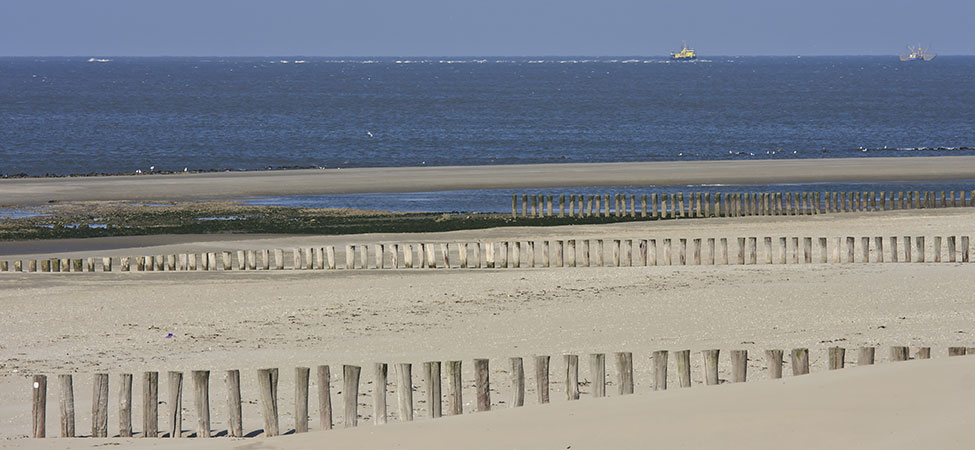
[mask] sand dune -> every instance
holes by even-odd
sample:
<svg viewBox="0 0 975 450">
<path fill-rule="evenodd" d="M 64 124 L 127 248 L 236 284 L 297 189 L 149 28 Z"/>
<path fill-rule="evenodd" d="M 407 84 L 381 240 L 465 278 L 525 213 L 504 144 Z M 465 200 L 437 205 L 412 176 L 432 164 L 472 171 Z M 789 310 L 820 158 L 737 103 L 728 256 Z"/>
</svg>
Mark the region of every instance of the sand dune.
<svg viewBox="0 0 975 450">
<path fill-rule="evenodd" d="M 45 205 L 48 201 L 234 199 L 252 196 L 308 195 L 337 193 L 410 192 L 447 190 L 594 186 L 622 186 L 717 184 L 763 184 L 768 183 L 899 181 L 975 179 L 975 156 L 952 156 L 948 157 L 920 157 L 722 161 L 690 161 L 442 167 L 360 168 L 333 170 L 302 170 L 134 176 L 10 179 L 0 180 L 0 206 Z"/>
</svg>

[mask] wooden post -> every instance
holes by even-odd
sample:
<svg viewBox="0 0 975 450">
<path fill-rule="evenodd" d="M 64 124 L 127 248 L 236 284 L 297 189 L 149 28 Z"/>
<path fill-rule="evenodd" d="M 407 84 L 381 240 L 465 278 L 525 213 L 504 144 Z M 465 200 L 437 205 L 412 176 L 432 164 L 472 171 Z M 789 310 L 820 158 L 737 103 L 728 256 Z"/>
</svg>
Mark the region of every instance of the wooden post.
<svg viewBox="0 0 975 450">
<path fill-rule="evenodd" d="M 108 421 L 109 374 L 105 373 L 96 373 L 94 376 L 93 385 L 92 408 L 92 437 L 107 437 Z"/>
<path fill-rule="evenodd" d="M 331 430 L 333 426 L 332 415 L 332 410 L 330 388 L 330 369 L 328 365 L 319 365 L 316 370 L 319 407 L 320 425 L 320 430 Z"/>
<path fill-rule="evenodd" d="M 307 432 L 309 428 L 309 410 L 308 406 L 309 400 L 309 388 L 310 368 L 306 367 L 295 367 L 295 432 L 300 433 Z"/>
<path fill-rule="evenodd" d="M 957 262 L 956 241 L 956 236 L 948 236 L 947 240 L 948 262 L 953 262 L 951 263 Z"/>
<path fill-rule="evenodd" d="M 143 430 L 143 437 L 158 437 L 158 372 L 152 371 L 143 372 L 142 382 Z"/>
<path fill-rule="evenodd" d="M 911 236 L 904 236 L 904 262 L 909 263 L 913 262 L 912 249 Z"/>
<path fill-rule="evenodd" d="M 690 356 L 690 350 L 681 350 L 679 351 L 675 351 L 675 355 L 679 385 L 682 388 L 686 388 L 691 387 Z"/>
<path fill-rule="evenodd" d="M 961 254 L 960 261 L 964 263 L 968 263 L 971 259 L 970 248 L 970 236 L 960 236 L 960 246 Z"/>
<path fill-rule="evenodd" d="M 839 347 L 831 347 L 828 349 L 829 365 L 829 370 L 833 370 L 842 369 L 845 364 L 845 348 Z"/>
<path fill-rule="evenodd" d="M 264 421 L 264 433 L 265 437 L 271 437 L 279 435 L 278 405 L 277 398 L 278 369 L 273 368 L 271 369 L 259 369 L 257 372 L 259 390 L 260 404 Z"/>
<path fill-rule="evenodd" d="M 752 265 L 757 264 L 757 237 L 748 237 L 748 263 Z"/>
<path fill-rule="evenodd" d="M 818 251 L 820 256 L 819 263 L 824 264 L 828 263 L 827 240 L 828 239 L 824 237 L 820 237 L 818 240 Z"/>
<path fill-rule="evenodd" d="M 132 437 L 132 383 L 133 379 L 132 374 L 122 374 L 120 379 L 119 400 L 119 433 L 120 437 Z"/>
<path fill-rule="evenodd" d="M 617 352 L 615 355 L 618 378 L 619 395 L 626 395 L 634 393 L 633 372 L 632 352 Z"/>
<path fill-rule="evenodd" d="M 451 415 L 459 415 L 463 413 L 462 386 L 462 361 L 446 361 L 446 373 L 448 384 L 448 409 Z"/>
<path fill-rule="evenodd" d="M 679 265 L 686 265 L 687 241 L 684 237 L 679 239 L 678 255 Z"/>
<path fill-rule="evenodd" d="M 648 210 L 647 205 L 648 201 L 648 197 L 646 194 L 642 194 L 644 195 L 641 195 L 641 212 L 640 216 L 643 218 L 647 217 Z"/>
<path fill-rule="evenodd" d="M 693 238 L 693 264 L 697 265 L 701 265 L 701 238 Z"/>
<path fill-rule="evenodd" d="M 720 238 L 720 246 L 721 264 L 725 265 L 729 264 L 728 249 L 728 245 L 727 238 Z"/>
<path fill-rule="evenodd" d="M 707 243 L 708 251 L 707 264 L 712 265 L 716 264 L 715 257 L 715 238 L 708 238 Z"/>
<path fill-rule="evenodd" d="M 704 362 L 704 367 L 706 383 L 708 385 L 716 385 L 719 383 L 718 370 L 718 366 L 719 350 L 706 350 L 702 351 Z"/>
<path fill-rule="evenodd" d="M 870 365 L 874 364 L 875 352 L 875 347 L 860 347 L 858 355 L 857 366 Z"/>
<path fill-rule="evenodd" d="M 732 382 L 745 382 L 747 378 L 747 350 L 731 350 L 732 372 Z"/>
<path fill-rule="evenodd" d="M 414 417 L 413 402 L 412 367 L 411 363 L 400 363 L 396 365 L 397 377 L 397 394 L 398 414 L 401 421 L 412 421 Z"/>
<path fill-rule="evenodd" d="M 517 194 L 512 194 L 512 218 L 515 219 L 517 218 Z"/>
<path fill-rule="evenodd" d="M 549 403 L 549 368 L 550 356 L 535 356 L 534 360 L 535 368 L 536 392 L 539 405 Z"/>
<path fill-rule="evenodd" d="M 803 237 L 803 262 L 806 264 L 812 264 L 812 237 Z"/>
<path fill-rule="evenodd" d="M 737 258 L 737 264 L 741 265 L 745 265 L 745 254 L 746 238 L 737 238 L 738 247 Z"/>
<path fill-rule="evenodd" d="M 375 363 L 374 368 L 373 399 L 373 415 L 375 425 L 387 424 L 387 415 L 386 392 L 388 369 L 387 363 Z"/>
<path fill-rule="evenodd" d="M 525 390 L 525 381 L 523 363 L 523 359 L 520 357 L 510 357 L 511 373 L 512 393 L 511 406 L 514 407 L 519 407 L 524 406 Z"/>
<path fill-rule="evenodd" d="M 489 363 L 489 359 L 474 359 L 475 384 L 477 412 L 489 411 L 491 406 L 490 394 Z"/>
<path fill-rule="evenodd" d="M 775 350 L 766 350 L 765 352 L 767 368 L 768 370 L 770 379 L 778 379 L 782 377 L 783 354 L 783 350 L 773 349 Z"/>
<path fill-rule="evenodd" d="M 358 422 L 358 403 L 359 381 L 361 367 L 348 365 L 343 365 L 343 392 L 344 414 L 344 428 L 356 427 Z"/>
<path fill-rule="evenodd" d="M 649 239 L 647 242 L 647 266 L 657 266 L 657 244 L 656 239 Z"/>
<path fill-rule="evenodd" d="M 672 254 L 671 256 L 672 248 L 672 243 L 671 239 L 665 238 L 663 242 L 663 264 L 668 266 L 672 265 Z"/>
<path fill-rule="evenodd" d="M 930 359 L 930 347 L 919 347 L 916 352 L 915 355 L 915 359 Z"/>
<path fill-rule="evenodd" d="M 271 253 L 270 249 L 261 249 L 261 266 L 263 270 L 271 270 Z"/>
<path fill-rule="evenodd" d="M 965 356 L 967 353 L 967 348 L 965 347 L 949 347 L 948 350 L 948 355 L 949 357 L 954 356 Z"/>
<path fill-rule="evenodd" d="M 890 350 L 891 361 L 905 361 L 909 359 L 909 347 L 903 346 L 892 346 Z"/>
<path fill-rule="evenodd" d="M 46 438 L 46 410 L 47 388 L 47 377 L 44 375 L 33 375 L 32 380 L 32 438 Z M 62 424 L 62 429 L 65 427 Z"/>
<path fill-rule="evenodd" d="M 668 355 L 668 351 L 664 350 L 659 351 L 654 351 L 652 355 L 653 365 L 654 387 L 652 388 L 656 391 L 665 390 L 667 389 L 667 375 Z"/>
<path fill-rule="evenodd" d="M 791 355 L 793 374 L 794 376 L 808 374 L 809 370 L 808 349 L 802 348 L 792 349 Z"/>
<path fill-rule="evenodd" d="M 240 380 L 240 370 L 232 369 L 234 370 L 227 370 L 225 379 L 227 391 L 228 423 L 228 435 L 231 437 L 244 437 L 242 423 L 241 395 Z"/>
<path fill-rule="evenodd" d="M 919 236 L 915 238 L 917 261 L 922 263 L 925 262 L 925 247 L 924 243 L 925 237 L 923 236 Z"/>
<path fill-rule="evenodd" d="M 58 375 L 60 395 L 60 436 L 64 438 L 71 437 L 75 437 L 75 418 L 73 388 L 73 382 L 72 375 L 68 374 Z M 40 397 L 42 397 L 46 407 L 46 394 Z M 40 395 L 35 387 L 35 395 Z M 46 422 L 46 414 L 42 416 Z M 33 417 L 37 417 L 36 411 Z M 46 378 L 44 384 L 46 388 Z M 35 403 L 37 401 L 35 396 Z"/>
<path fill-rule="evenodd" d="M 572 239 L 567 241 L 567 248 L 566 252 L 567 260 L 567 267 L 576 267 L 576 240 Z M 516 267 L 518 266 L 516 262 Z"/>
<path fill-rule="evenodd" d="M 428 409 L 430 418 L 438 418 L 442 416 L 441 376 L 441 363 L 438 361 L 424 362 L 424 380 L 426 384 L 426 401 L 428 405 Z"/>
<path fill-rule="evenodd" d="M 764 263 L 767 264 L 773 264 L 773 254 L 772 241 L 772 237 L 764 237 L 763 241 L 764 243 L 765 254 L 765 258 Z"/>
<path fill-rule="evenodd" d="M 590 371 L 592 387 L 592 395 L 596 398 L 601 398 L 606 396 L 605 365 L 605 354 L 599 353 L 590 354 Z"/>
<path fill-rule="evenodd" d="M 578 363 L 578 355 L 563 355 L 566 368 L 565 379 L 565 390 L 567 401 L 578 400 L 580 395 L 579 388 Z"/>
<path fill-rule="evenodd" d="M 210 422 L 209 399 L 209 376 L 210 372 L 207 370 L 193 370 L 191 374 L 194 386 L 194 401 L 197 419 L 197 437 L 207 438 L 210 437 Z"/>
</svg>

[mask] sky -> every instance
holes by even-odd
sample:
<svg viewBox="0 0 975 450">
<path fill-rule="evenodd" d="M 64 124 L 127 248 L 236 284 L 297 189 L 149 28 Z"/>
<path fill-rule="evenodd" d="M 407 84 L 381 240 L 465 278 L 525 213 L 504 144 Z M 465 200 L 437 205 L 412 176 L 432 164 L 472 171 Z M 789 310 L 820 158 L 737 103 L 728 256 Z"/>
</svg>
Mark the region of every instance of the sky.
<svg viewBox="0 0 975 450">
<path fill-rule="evenodd" d="M 908 43 L 930 44 L 937 54 L 975 54 L 975 0 L 549 0 L 91 0 L 0 0 L 0 56 L 577 56 L 661 56 L 678 49 L 684 39 L 702 55 L 885 55 L 901 53 Z"/>
</svg>

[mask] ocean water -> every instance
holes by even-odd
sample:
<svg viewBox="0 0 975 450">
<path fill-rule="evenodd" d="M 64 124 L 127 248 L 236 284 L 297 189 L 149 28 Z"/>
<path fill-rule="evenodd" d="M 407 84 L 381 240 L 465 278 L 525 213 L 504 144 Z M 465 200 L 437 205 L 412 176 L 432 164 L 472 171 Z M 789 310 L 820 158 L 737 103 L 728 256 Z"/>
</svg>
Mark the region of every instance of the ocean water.
<svg viewBox="0 0 975 450">
<path fill-rule="evenodd" d="M 929 63 L 902 63 L 892 57 L 715 57 L 691 63 L 671 63 L 662 58 L 400 58 L 338 60 L 322 58 L 104 58 L 102 62 L 79 58 L 0 58 L 0 174 L 66 174 L 198 169 L 260 170 L 268 167 L 449 165 L 652 160 L 755 159 L 975 154 L 975 57 L 942 56 Z"/>
</svg>

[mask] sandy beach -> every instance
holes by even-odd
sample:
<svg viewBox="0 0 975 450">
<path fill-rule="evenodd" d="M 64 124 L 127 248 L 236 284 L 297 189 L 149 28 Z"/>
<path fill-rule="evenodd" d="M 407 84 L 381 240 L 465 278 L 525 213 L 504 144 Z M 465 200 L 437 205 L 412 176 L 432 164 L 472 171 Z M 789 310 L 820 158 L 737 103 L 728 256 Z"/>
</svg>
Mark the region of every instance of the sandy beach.
<svg viewBox="0 0 975 450">
<path fill-rule="evenodd" d="M 0 207 L 33 206 L 67 201 L 239 199 L 244 197 L 354 193 L 411 192 L 446 190 L 599 186 L 648 186 L 652 185 L 747 184 L 894 181 L 926 181 L 975 179 L 975 157 L 969 156 L 942 157 L 810 159 L 738 161 L 688 161 L 570 164 L 509 165 L 497 166 L 367 168 L 210 173 L 170 175 L 0 179 Z"/>
<path fill-rule="evenodd" d="M 91 372 L 138 373 L 144 370 L 211 370 L 213 429 L 226 429 L 222 369 L 242 370 L 245 432 L 260 433 L 255 369 L 280 367 L 282 428 L 293 427 L 293 367 L 331 364 L 334 402 L 340 402 L 338 367 L 345 363 L 363 366 L 359 430 L 322 432 L 263 440 L 135 440 L 131 445 L 161 448 L 304 448 L 333 437 L 340 448 L 380 447 L 429 448 L 451 445 L 451 435 L 476 448 L 596 448 L 604 443 L 634 449 L 647 429 L 635 424 L 655 422 L 662 443 L 683 439 L 702 445 L 739 440 L 742 448 L 770 448 L 799 430 L 830 429 L 827 435 L 805 431 L 796 448 L 815 448 L 876 437 L 858 447 L 888 448 L 916 443 L 897 431 L 914 422 L 917 439 L 936 436 L 946 449 L 970 447 L 975 441 L 965 433 L 947 431 L 973 393 L 964 381 L 975 368 L 970 362 L 947 361 L 947 346 L 975 346 L 972 264 L 932 263 L 771 266 L 716 266 L 422 271 L 149 273 L 3 274 L 0 298 L 6 309 L 0 323 L 6 334 L 0 350 L 0 447 L 60 448 L 100 445 L 103 440 L 24 440 L 30 426 L 29 374 L 74 373 L 79 431 L 87 430 Z M 715 219 L 536 228 L 525 227 L 407 235 L 300 236 L 247 236 L 232 240 L 193 236 L 109 239 L 98 242 L 97 255 L 141 254 L 403 240 L 444 241 L 525 238 L 714 237 L 752 235 L 941 235 L 970 233 L 975 210 L 959 208 L 856 214 Z M 523 410 L 473 414 L 436 421 L 426 419 L 419 367 L 424 360 L 464 360 L 465 409 L 473 411 L 472 358 L 491 358 L 492 407 L 506 410 L 511 393 L 506 358 L 522 355 L 530 378 L 531 356 L 552 355 L 553 405 L 536 406 L 531 381 Z M 565 403 L 562 354 L 610 353 L 633 351 L 637 396 L 594 400 L 585 384 L 579 403 Z M 380 432 L 371 426 L 372 363 L 393 363 L 413 362 L 417 423 L 398 424 L 393 402 L 390 423 Z M 693 389 L 651 393 L 651 351 L 692 349 Z M 813 375 L 768 383 L 762 352 L 767 348 L 809 347 Z M 721 348 L 720 378 L 730 380 L 729 349 L 749 350 L 749 384 L 704 388 L 700 350 Z M 848 348 L 847 363 L 854 366 L 857 346 L 878 346 L 878 366 L 826 374 L 826 348 L 839 345 Z M 888 346 L 932 346 L 933 361 L 888 363 Z M 82 241 L 19 255 L 26 258 L 66 251 L 91 254 Z M 56 390 L 48 400 L 48 436 L 57 434 Z M 114 383 L 108 432 L 117 433 Z M 192 430 L 195 419 L 187 396 L 184 428 Z M 701 427 L 716 426 L 715 432 L 697 436 Z M 579 378 L 590 377 L 585 362 Z"/>
</svg>

